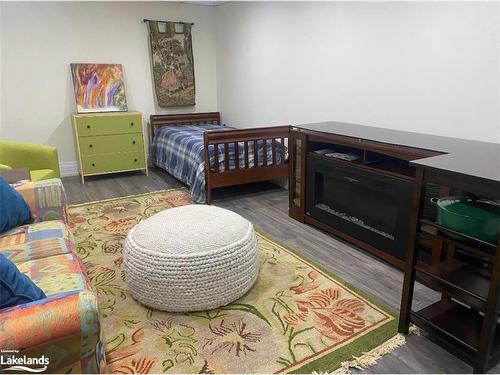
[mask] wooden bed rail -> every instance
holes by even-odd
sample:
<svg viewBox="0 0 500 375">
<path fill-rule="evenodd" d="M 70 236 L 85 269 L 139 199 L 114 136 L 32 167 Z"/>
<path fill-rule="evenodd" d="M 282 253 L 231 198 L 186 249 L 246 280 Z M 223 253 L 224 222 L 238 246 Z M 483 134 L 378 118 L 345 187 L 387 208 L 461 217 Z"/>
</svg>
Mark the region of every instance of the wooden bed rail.
<svg viewBox="0 0 500 375">
<path fill-rule="evenodd" d="M 288 171 L 286 148 L 291 126 L 277 126 L 275 127 L 226 130 L 205 132 L 204 138 L 206 192 L 206 200 L 209 205 L 212 198 L 212 189 L 214 188 L 287 177 Z M 224 163 L 220 166 L 219 149 L 222 144 Z M 234 163 L 230 169 L 230 147 L 234 148 L 232 155 Z M 213 162 L 210 158 L 210 145 L 215 149 Z M 258 144 L 262 145 L 261 160 L 259 159 Z M 251 162 L 250 155 L 254 158 Z"/>
</svg>

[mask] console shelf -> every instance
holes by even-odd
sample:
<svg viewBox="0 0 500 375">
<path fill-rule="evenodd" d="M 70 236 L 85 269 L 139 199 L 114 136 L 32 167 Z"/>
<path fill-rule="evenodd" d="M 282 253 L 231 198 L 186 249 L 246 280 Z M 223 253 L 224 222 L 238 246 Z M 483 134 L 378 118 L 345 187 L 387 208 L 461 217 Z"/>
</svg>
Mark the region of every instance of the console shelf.
<svg viewBox="0 0 500 375">
<path fill-rule="evenodd" d="M 479 268 L 461 261 L 451 258 L 433 265 L 429 265 L 422 263 L 417 264 L 415 268 L 417 272 L 421 274 L 416 276 L 431 288 L 436 289 L 436 284 L 440 286 L 443 284 L 462 293 L 465 293 L 481 302 L 487 302 L 491 276 L 487 270 Z"/>
<path fill-rule="evenodd" d="M 500 238 L 495 244 L 449 229 L 433 221 L 423 217 L 423 210 L 426 184 L 430 183 L 443 184 L 446 180 L 454 185 L 449 187 L 451 195 L 468 193 L 489 198 L 493 200 L 500 199 L 500 185 L 483 184 L 481 180 L 473 181 L 453 172 L 417 167 L 416 186 L 413 202 L 413 216 L 411 221 L 410 238 L 407 253 L 399 327 L 401 333 L 407 334 L 411 321 L 432 333 L 447 348 L 471 365 L 475 373 L 483 373 L 495 365 L 500 358 L 500 325 L 497 320 L 500 309 Z M 416 280 L 442 294 L 441 300 L 419 311 L 412 311 L 414 285 Z M 438 241 L 439 249 L 433 263 L 429 265 L 417 262 L 419 251 L 419 239 L 429 235 Z"/>
<path fill-rule="evenodd" d="M 424 225 L 434 228 L 434 231 L 426 229 L 427 233 L 437 236 L 441 236 L 445 238 L 444 239 L 453 241 L 469 248 L 476 248 L 483 249 L 490 254 L 494 254 L 497 246 L 495 243 L 488 242 L 480 239 L 445 227 L 440 225 L 435 222 L 428 220 L 424 219 L 420 219 L 419 222 Z M 426 230 L 423 227 L 422 230 Z"/>
<path fill-rule="evenodd" d="M 414 322 L 432 332 L 445 336 L 460 347 L 458 350 L 467 351 L 470 357 L 476 356 L 480 346 L 480 335 L 483 318 L 477 311 L 466 307 L 450 299 L 444 299 L 416 312 L 411 312 L 411 317 Z M 500 348 L 500 342 L 499 327 L 498 323 L 493 343 L 493 348 Z"/>
<path fill-rule="evenodd" d="M 388 175 L 406 179 L 414 180 L 415 176 L 415 168 L 410 166 L 406 160 L 397 158 L 393 156 L 380 153 L 371 152 L 369 148 L 364 148 L 346 147 L 339 143 L 311 142 L 309 154 L 315 157 L 346 163 L 364 168 L 367 170 Z M 358 155 L 359 159 L 351 161 L 345 160 L 316 153 L 315 151 L 324 148 L 330 148 L 336 151 L 343 152 L 349 152 Z"/>
</svg>

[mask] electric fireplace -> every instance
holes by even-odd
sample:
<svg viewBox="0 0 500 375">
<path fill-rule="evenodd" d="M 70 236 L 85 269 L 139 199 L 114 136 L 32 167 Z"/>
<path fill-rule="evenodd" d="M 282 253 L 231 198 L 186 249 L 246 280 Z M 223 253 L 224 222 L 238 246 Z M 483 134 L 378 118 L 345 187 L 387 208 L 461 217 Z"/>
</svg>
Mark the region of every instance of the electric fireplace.
<svg viewBox="0 0 500 375">
<path fill-rule="evenodd" d="M 409 180 L 377 173 L 358 166 L 353 162 L 342 161 L 310 153 L 307 158 L 306 214 L 352 237 L 401 259 L 405 259 L 405 253 L 407 244 L 410 213 L 413 189 L 413 183 Z"/>
</svg>

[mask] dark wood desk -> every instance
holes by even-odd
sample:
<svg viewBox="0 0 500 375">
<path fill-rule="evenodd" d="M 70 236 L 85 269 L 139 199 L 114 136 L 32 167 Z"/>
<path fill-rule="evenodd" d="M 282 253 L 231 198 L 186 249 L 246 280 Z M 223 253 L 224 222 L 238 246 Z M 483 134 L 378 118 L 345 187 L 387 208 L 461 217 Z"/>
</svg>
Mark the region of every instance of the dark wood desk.
<svg viewBox="0 0 500 375">
<path fill-rule="evenodd" d="M 290 136 L 289 189 L 290 198 L 289 215 L 297 220 L 310 224 L 345 239 L 405 270 L 399 327 L 401 333 L 407 334 L 411 321 L 431 333 L 445 347 L 473 366 L 475 374 L 485 372 L 500 360 L 500 324 L 497 320 L 500 309 L 500 234 L 496 243 L 488 243 L 447 229 L 437 224 L 433 207 L 428 210 L 430 196 L 456 195 L 474 195 L 500 201 L 500 144 L 429 135 L 339 122 L 325 122 L 293 126 Z M 409 181 L 413 192 L 406 201 L 400 201 L 395 207 L 410 205 L 408 210 L 400 214 L 397 223 L 406 220 L 406 230 L 398 233 L 406 237 L 406 259 L 399 259 L 384 253 L 385 247 L 372 246 L 355 235 L 347 234 L 339 220 L 327 222 L 313 217 L 311 207 L 315 207 L 316 199 L 309 196 L 317 190 L 320 204 L 325 193 L 335 194 L 349 201 L 357 190 L 353 189 L 344 195 L 338 195 L 339 180 L 362 182 L 346 172 L 346 168 L 358 171 L 357 176 L 364 172 Z M 411 310 L 415 281 L 441 293 L 441 300 L 417 311 Z M 354 162 L 327 158 L 314 152 L 330 147 L 341 153 L 357 153 L 360 157 Z M 373 155 L 380 159 L 394 162 L 373 164 Z M 333 170 L 340 178 L 328 177 L 329 170 Z M 379 212 L 389 211 L 387 207 L 379 206 Z M 338 216 L 344 212 L 339 209 L 332 213 Z M 318 159 L 322 164 L 318 169 Z M 337 203 L 330 197 L 330 202 Z M 432 251 L 429 258 L 429 247 Z"/>
<path fill-rule="evenodd" d="M 4 177 L 8 183 L 14 183 L 19 182 L 25 180 L 30 180 L 30 172 L 28 168 L 15 168 L 17 169 L 12 169 L 0 170 L 0 176 Z"/>
</svg>

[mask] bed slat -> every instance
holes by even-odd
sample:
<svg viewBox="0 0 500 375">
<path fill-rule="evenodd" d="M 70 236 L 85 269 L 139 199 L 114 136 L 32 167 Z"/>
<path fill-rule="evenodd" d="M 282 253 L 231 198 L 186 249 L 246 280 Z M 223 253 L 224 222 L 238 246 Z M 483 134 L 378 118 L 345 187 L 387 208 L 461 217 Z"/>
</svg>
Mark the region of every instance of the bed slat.
<svg viewBox="0 0 500 375">
<path fill-rule="evenodd" d="M 285 141 L 284 137 L 281 137 L 280 140 L 281 144 L 280 149 L 280 164 L 284 164 L 285 162 Z"/>
<path fill-rule="evenodd" d="M 272 138 L 272 142 L 271 144 L 272 150 L 271 148 L 272 154 L 272 165 L 276 165 L 276 139 L 274 138 Z"/>
<path fill-rule="evenodd" d="M 244 144 L 244 152 L 245 164 L 245 168 L 248 169 L 249 167 L 249 163 L 248 146 L 248 141 L 245 141 Z"/>
<path fill-rule="evenodd" d="M 259 166 L 258 153 L 258 149 L 257 140 L 253 140 L 253 146 L 254 164 L 254 168 L 257 168 Z"/>
<path fill-rule="evenodd" d="M 233 154 L 235 166 L 235 169 L 239 169 L 239 146 L 238 142 L 234 142 L 234 150 Z"/>
<path fill-rule="evenodd" d="M 267 166 L 267 139 L 264 138 L 263 141 L 263 149 L 262 147 L 263 153 L 263 166 Z"/>
<path fill-rule="evenodd" d="M 229 145 L 226 141 L 226 143 L 224 143 L 224 161 L 225 171 L 229 171 Z"/>
<path fill-rule="evenodd" d="M 219 172 L 219 145 L 220 144 L 216 143 L 214 145 L 214 168 L 215 172 Z"/>
</svg>

